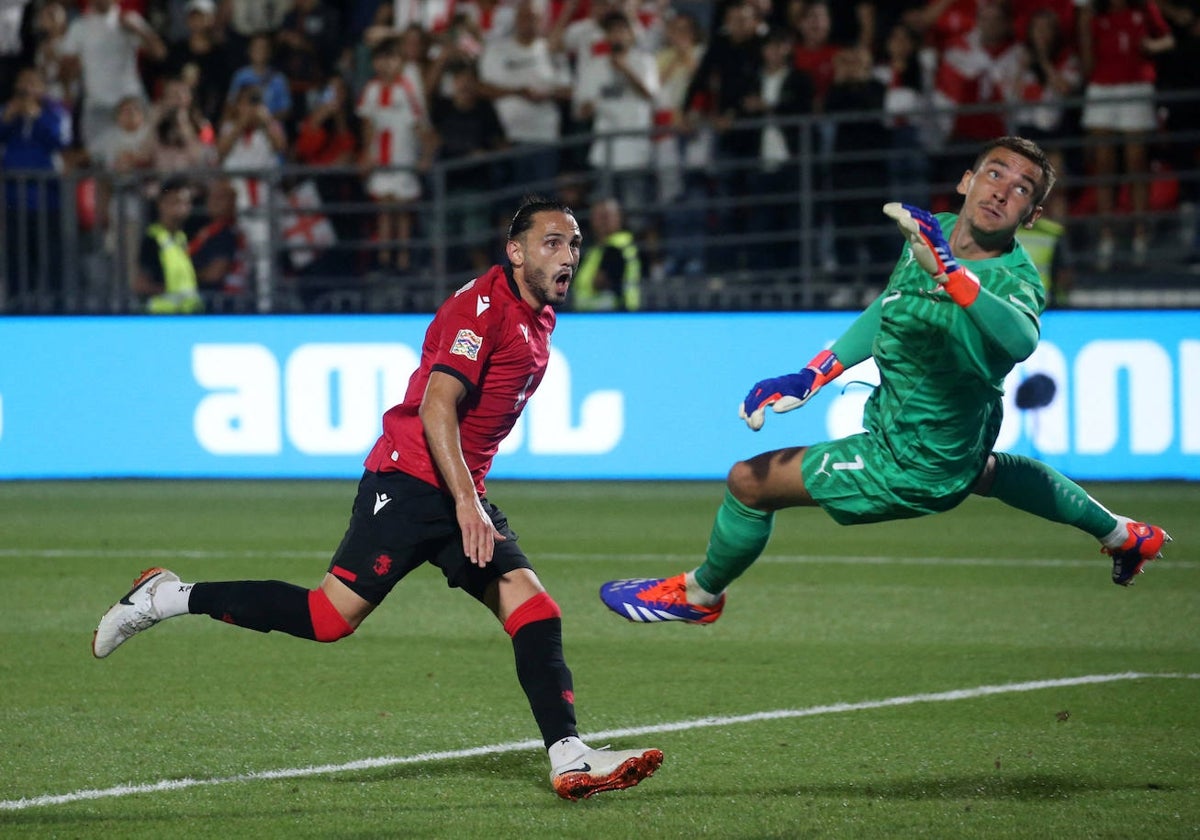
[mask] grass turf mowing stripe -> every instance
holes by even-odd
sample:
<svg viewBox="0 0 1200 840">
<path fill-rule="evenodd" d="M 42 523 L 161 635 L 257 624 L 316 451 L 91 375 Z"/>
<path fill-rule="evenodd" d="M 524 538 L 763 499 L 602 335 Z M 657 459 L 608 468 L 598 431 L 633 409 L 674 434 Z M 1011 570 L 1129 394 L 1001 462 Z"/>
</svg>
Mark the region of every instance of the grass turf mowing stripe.
<svg viewBox="0 0 1200 840">
<path fill-rule="evenodd" d="M 766 711 L 741 715 L 704 718 L 587 733 L 589 740 L 597 741 L 613 738 L 725 726 L 769 720 L 778 720 L 888 708 L 924 703 L 957 701 L 1004 694 L 1034 691 L 1042 689 L 1145 679 L 1200 679 L 1200 674 L 1124 672 L 993 685 L 848 703 L 838 703 L 799 709 Z M 369 758 L 346 763 L 262 771 L 215 778 L 162 780 L 154 783 L 122 785 L 103 789 L 82 790 L 64 794 L 35 796 L 16 800 L 0 800 L 0 810 L 11 811 L 90 800 L 261 780 L 288 779 L 499 754 L 533 749 L 543 746 L 537 739 L 456 750 L 424 753 L 410 756 Z"/>
</svg>

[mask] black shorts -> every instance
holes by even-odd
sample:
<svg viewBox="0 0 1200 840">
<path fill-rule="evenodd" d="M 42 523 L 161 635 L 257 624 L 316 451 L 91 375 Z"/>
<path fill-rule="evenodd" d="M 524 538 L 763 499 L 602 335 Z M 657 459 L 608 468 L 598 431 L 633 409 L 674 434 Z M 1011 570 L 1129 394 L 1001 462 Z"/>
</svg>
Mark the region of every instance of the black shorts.
<svg viewBox="0 0 1200 840">
<path fill-rule="evenodd" d="M 482 568 L 472 564 L 463 551 L 462 537 L 452 499 L 434 486 L 402 472 L 365 472 L 361 479 L 346 533 L 331 560 L 329 571 L 361 597 L 373 604 L 380 604 L 396 584 L 412 570 L 427 561 L 441 569 L 449 586 L 460 588 L 481 601 L 489 585 L 509 571 L 533 567 L 517 543 L 517 534 L 512 531 L 503 512 L 485 499 L 481 500 L 496 529 L 507 539 L 496 543 L 492 561 Z"/>
</svg>

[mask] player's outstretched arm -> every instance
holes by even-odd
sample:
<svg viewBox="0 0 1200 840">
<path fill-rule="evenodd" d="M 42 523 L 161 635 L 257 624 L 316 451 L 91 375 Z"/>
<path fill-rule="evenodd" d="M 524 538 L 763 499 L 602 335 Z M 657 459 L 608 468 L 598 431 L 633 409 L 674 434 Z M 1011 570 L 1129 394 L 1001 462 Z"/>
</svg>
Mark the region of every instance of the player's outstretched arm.
<svg viewBox="0 0 1200 840">
<path fill-rule="evenodd" d="M 751 429 L 756 431 L 762 428 L 765 420 L 765 410 L 769 405 L 775 413 L 783 413 L 802 406 L 826 383 L 843 373 L 844 367 L 835 354 L 829 350 L 824 350 L 815 357 L 800 372 L 762 380 L 754 385 L 740 406 L 739 415 Z"/>
<path fill-rule="evenodd" d="M 1036 347 L 1040 331 L 1039 314 L 1031 305 L 1012 298 L 1003 300 L 982 287 L 974 272 L 958 264 L 936 218 L 924 209 L 892 201 L 884 206 L 884 213 L 894 219 L 909 242 L 914 258 L 968 315 L 986 341 L 1003 352 L 1015 363 L 1029 357 Z"/>
</svg>

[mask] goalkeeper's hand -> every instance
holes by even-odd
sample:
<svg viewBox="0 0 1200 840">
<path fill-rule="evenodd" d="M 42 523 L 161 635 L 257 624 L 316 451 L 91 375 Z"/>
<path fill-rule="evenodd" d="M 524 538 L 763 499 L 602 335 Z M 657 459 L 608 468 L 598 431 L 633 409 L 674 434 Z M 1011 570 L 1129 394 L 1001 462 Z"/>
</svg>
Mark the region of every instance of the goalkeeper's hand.
<svg viewBox="0 0 1200 840">
<path fill-rule="evenodd" d="M 915 260 L 944 288 L 957 303 L 966 306 L 973 302 L 979 293 L 979 280 L 971 271 L 958 264 L 943 233 L 939 222 L 930 212 L 912 205 L 895 202 L 884 204 L 883 212 L 896 221 L 898 227 L 908 240 Z"/>
<path fill-rule="evenodd" d="M 822 386 L 842 373 L 845 368 L 831 351 L 825 350 L 820 353 L 800 372 L 762 380 L 754 385 L 740 406 L 739 415 L 753 431 L 761 430 L 765 420 L 765 410 L 769 405 L 775 413 L 782 413 L 800 407 L 812 397 Z"/>
</svg>

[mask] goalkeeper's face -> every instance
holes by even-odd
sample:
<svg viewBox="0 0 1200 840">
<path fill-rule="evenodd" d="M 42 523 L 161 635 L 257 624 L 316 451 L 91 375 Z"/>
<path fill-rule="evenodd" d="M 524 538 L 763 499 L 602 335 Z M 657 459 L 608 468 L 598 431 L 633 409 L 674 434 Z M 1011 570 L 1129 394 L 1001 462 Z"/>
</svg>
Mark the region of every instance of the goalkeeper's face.
<svg viewBox="0 0 1200 840">
<path fill-rule="evenodd" d="M 956 189 L 965 199 L 960 216 L 970 227 L 977 240 L 1011 239 L 1020 225 L 1032 225 L 1040 215 L 1042 208 L 1034 204 L 1034 197 L 1044 176 L 1040 167 L 1024 156 L 1005 148 L 997 147 L 990 152 L 982 164 L 974 171 L 967 170 Z"/>
<path fill-rule="evenodd" d="M 576 219 L 571 214 L 555 211 L 544 211 L 536 215 L 530 228 L 517 239 L 508 241 L 507 252 L 523 297 L 536 310 L 548 305 L 560 305 L 565 302 L 570 283 L 579 262 L 582 237 Z"/>
</svg>

